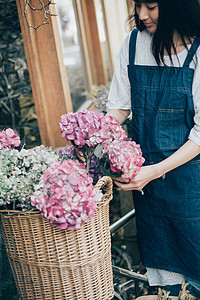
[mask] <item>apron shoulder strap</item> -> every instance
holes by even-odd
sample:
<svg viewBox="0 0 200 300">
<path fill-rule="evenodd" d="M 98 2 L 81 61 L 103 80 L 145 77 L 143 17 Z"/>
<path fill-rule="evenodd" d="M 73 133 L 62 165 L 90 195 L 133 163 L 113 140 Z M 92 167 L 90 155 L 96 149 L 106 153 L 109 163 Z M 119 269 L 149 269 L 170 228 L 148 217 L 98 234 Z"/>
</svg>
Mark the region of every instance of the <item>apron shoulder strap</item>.
<svg viewBox="0 0 200 300">
<path fill-rule="evenodd" d="M 183 65 L 183 67 L 188 67 L 189 69 L 189 66 L 197 50 L 197 49 L 200 45 L 200 36 L 196 37 L 192 44 L 192 45 L 189 51 L 188 50 L 188 54 Z"/>
<path fill-rule="evenodd" d="M 138 30 L 136 28 L 134 29 L 133 30 L 130 37 L 129 46 L 129 64 L 132 64 L 133 65 L 135 61 L 136 44 L 137 34 L 138 34 Z"/>
</svg>

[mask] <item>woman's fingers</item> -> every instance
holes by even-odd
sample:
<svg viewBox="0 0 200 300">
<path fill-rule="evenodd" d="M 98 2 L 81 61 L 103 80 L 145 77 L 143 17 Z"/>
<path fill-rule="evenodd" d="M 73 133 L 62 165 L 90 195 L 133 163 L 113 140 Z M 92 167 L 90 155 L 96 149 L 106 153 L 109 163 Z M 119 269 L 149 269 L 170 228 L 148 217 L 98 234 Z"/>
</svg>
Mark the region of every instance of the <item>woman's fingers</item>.
<svg viewBox="0 0 200 300">
<path fill-rule="evenodd" d="M 112 177 L 113 181 L 115 181 L 125 183 L 125 181 L 120 177 L 114 178 L 116 177 Z"/>
<path fill-rule="evenodd" d="M 144 186 L 137 186 L 133 183 L 132 182 L 128 183 L 124 183 L 117 181 L 114 180 L 114 183 L 120 188 L 125 191 L 136 190 L 141 191 Z"/>
<path fill-rule="evenodd" d="M 83 152 L 77 149 L 75 149 L 77 157 L 85 164 L 86 162 L 86 160 L 83 153 L 81 153 Z"/>
<path fill-rule="evenodd" d="M 152 180 L 156 179 L 155 172 L 154 167 L 155 169 L 155 165 L 152 165 L 148 166 L 143 166 L 138 173 L 134 179 L 129 183 L 125 183 L 121 182 L 121 180 L 117 178 L 114 179 L 114 182 L 117 186 L 125 191 L 134 190 L 142 191 L 143 188 Z"/>
</svg>

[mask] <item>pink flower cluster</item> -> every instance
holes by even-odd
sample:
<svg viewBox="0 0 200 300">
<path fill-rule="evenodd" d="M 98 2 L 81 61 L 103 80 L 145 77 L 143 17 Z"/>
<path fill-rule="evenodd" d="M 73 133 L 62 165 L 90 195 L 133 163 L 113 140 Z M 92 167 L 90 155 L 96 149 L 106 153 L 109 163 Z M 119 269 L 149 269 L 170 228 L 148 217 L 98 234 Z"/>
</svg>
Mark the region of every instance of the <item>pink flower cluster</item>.
<svg viewBox="0 0 200 300">
<path fill-rule="evenodd" d="M 101 113 L 95 110 L 90 111 L 86 110 L 82 112 L 71 113 L 65 114 L 61 116 L 60 125 L 62 136 L 66 138 L 66 141 L 72 141 L 77 147 L 81 148 L 86 145 L 89 147 L 94 147 L 99 144 L 105 145 L 116 139 L 119 140 L 126 140 L 126 134 L 122 127 L 116 119 L 110 116 L 105 116 Z"/>
<path fill-rule="evenodd" d="M 31 196 L 31 204 L 37 208 L 45 218 L 49 219 L 52 225 L 62 229 L 72 230 L 80 228 L 83 222 L 87 222 L 94 214 L 97 206 L 96 202 L 101 200 L 103 194 L 99 191 L 95 191 L 92 178 L 88 175 L 84 165 L 76 161 L 70 160 L 66 160 L 62 162 L 58 161 L 49 167 L 40 179 L 39 184 L 35 186 L 35 191 Z"/>
<path fill-rule="evenodd" d="M 122 127 L 118 121 L 118 120 L 111 116 L 104 116 L 102 124 L 102 132 L 104 132 L 105 136 L 106 136 L 102 144 L 105 147 L 115 140 L 121 141 L 126 139 L 127 137 L 125 130 Z"/>
<path fill-rule="evenodd" d="M 0 133 L 0 150 L 5 149 L 3 148 L 8 148 L 10 149 L 12 145 L 16 147 L 19 147 L 21 142 L 20 139 L 20 137 L 16 134 L 14 132 L 11 128 L 7 128 L 9 129 L 3 130 Z"/>
<path fill-rule="evenodd" d="M 107 146 L 104 150 L 105 151 L 103 152 L 108 154 L 109 161 L 110 163 L 110 167 L 113 172 L 117 172 L 122 174 L 122 178 L 125 182 L 129 182 L 135 178 L 141 167 L 144 162 L 144 158 L 142 157 L 142 153 L 139 145 L 137 144 L 133 141 L 113 141 L 112 143 Z"/>
</svg>

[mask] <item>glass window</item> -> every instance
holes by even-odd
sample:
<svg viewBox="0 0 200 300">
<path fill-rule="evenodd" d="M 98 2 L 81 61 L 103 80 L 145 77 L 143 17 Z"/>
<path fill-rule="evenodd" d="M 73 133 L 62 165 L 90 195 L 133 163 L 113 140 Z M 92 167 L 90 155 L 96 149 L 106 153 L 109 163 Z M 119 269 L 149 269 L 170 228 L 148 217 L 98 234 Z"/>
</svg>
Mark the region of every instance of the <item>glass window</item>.
<svg viewBox="0 0 200 300">
<path fill-rule="evenodd" d="M 72 0 L 56 0 L 56 10 L 59 29 L 61 38 L 63 54 L 64 62 L 67 72 L 69 85 L 73 107 L 74 112 L 77 111 L 86 99 L 85 92 L 87 89 L 87 83 L 86 81 L 84 61 L 79 40 L 77 27 L 75 15 L 74 8 Z"/>
<path fill-rule="evenodd" d="M 107 37 L 107 33 L 104 15 L 104 11 L 103 2 L 100 0 L 95 0 L 95 4 L 97 20 L 100 41 L 103 54 L 103 56 L 106 67 L 108 78 L 109 82 L 112 78 L 113 69 L 112 68 L 110 55 L 108 41 Z"/>
</svg>

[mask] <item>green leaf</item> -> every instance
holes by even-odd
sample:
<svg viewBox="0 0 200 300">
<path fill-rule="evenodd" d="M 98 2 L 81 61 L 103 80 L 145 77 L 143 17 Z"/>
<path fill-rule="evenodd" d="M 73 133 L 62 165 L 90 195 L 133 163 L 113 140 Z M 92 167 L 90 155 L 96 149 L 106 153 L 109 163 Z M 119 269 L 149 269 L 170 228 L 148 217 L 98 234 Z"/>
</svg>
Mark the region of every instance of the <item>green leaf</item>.
<svg viewBox="0 0 200 300">
<path fill-rule="evenodd" d="M 103 146 L 99 144 L 98 144 L 95 149 L 94 154 L 97 156 L 95 157 L 102 158 L 103 156 L 102 152 Z"/>
</svg>

